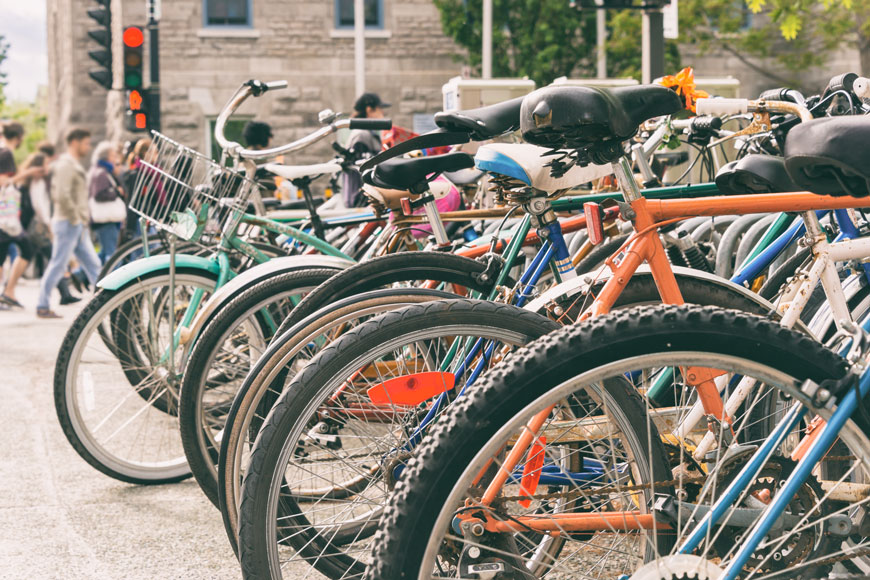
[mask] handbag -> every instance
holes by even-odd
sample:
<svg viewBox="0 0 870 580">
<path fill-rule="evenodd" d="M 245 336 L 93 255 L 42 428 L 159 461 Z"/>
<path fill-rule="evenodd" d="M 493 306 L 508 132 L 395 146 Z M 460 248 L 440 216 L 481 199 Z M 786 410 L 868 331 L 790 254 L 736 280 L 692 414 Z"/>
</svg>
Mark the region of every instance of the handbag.
<svg viewBox="0 0 870 580">
<path fill-rule="evenodd" d="M 7 236 L 13 238 L 18 237 L 23 231 L 22 225 L 20 220 L 21 198 L 21 193 L 15 186 L 10 184 L 0 189 L 0 230 Z"/>
<path fill-rule="evenodd" d="M 92 222 L 96 224 L 125 222 L 127 214 L 127 209 L 126 204 L 121 197 L 117 197 L 113 200 L 108 202 L 100 202 L 93 198 L 89 198 L 89 208 Z"/>
</svg>

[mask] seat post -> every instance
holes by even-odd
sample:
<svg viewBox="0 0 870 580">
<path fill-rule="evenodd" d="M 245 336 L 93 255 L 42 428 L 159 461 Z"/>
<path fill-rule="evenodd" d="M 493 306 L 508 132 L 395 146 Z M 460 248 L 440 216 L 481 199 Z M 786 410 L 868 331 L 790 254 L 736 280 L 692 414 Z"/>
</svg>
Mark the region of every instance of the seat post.
<svg viewBox="0 0 870 580">
<path fill-rule="evenodd" d="M 633 172 L 628 158 L 623 154 L 617 161 L 612 162 L 612 168 L 623 194 L 625 201 L 629 203 L 641 198 L 642 196 L 633 175 Z"/>
</svg>

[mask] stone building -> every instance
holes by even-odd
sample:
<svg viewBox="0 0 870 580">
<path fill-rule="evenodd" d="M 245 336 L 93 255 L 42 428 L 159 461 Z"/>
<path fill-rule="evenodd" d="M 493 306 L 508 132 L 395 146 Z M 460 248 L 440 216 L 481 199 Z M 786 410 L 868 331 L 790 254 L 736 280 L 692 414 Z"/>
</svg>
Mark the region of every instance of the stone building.
<svg viewBox="0 0 870 580">
<path fill-rule="evenodd" d="M 351 111 L 354 98 L 353 0 L 165 0 L 161 3 L 160 32 L 160 81 L 162 100 L 162 131 L 177 140 L 206 152 L 212 145 L 211 130 L 217 114 L 241 82 L 253 78 L 264 80 L 287 79 L 290 88 L 249 101 L 238 111 L 237 123 L 228 127 L 230 137 L 249 119 L 268 121 L 272 125 L 276 144 L 293 140 L 315 129 L 319 110 Z M 366 90 L 378 92 L 384 101 L 394 104 L 389 115 L 402 127 L 413 128 L 414 114 L 431 114 L 441 109 L 443 82 L 461 71 L 460 50 L 442 34 L 438 12 L 431 0 L 366 0 Z M 95 47 L 85 32 L 94 25 L 85 12 L 97 4 L 92 0 L 48 0 L 49 83 L 49 135 L 58 142 L 70 125 L 84 125 L 98 137 L 123 138 L 123 90 L 105 91 L 88 77 L 87 70 L 93 66 L 86 52 Z M 111 0 L 115 87 L 121 87 L 121 33 L 125 26 L 146 24 L 145 0 Z M 323 161 L 325 146 L 294 155 L 293 162 Z"/>
</svg>

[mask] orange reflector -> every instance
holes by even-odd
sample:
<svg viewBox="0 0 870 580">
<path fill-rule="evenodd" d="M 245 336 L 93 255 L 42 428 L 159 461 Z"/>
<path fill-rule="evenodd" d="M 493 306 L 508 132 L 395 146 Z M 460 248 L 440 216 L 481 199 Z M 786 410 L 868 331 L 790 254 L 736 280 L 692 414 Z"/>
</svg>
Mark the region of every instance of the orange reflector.
<svg viewBox="0 0 870 580">
<path fill-rule="evenodd" d="M 593 245 L 601 243 L 604 239 L 603 223 L 601 210 L 598 204 L 594 202 L 584 203 L 584 213 L 586 220 L 586 224 L 589 242 Z"/>
<path fill-rule="evenodd" d="M 402 211 L 406 215 L 412 215 L 412 211 L 410 202 L 410 198 L 401 198 L 400 202 Z"/>
<path fill-rule="evenodd" d="M 451 373 L 434 371 L 417 373 L 391 379 L 370 388 L 367 392 L 372 402 L 376 404 L 386 404 L 415 406 L 453 388 L 455 381 L 455 375 Z"/>
<path fill-rule="evenodd" d="M 534 495 L 541 477 L 545 454 L 546 438 L 542 437 L 532 445 L 528 452 L 527 459 L 523 471 L 519 496 L 530 496 Z M 531 503 L 531 498 L 517 502 L 524 508 L 528 508 Z"/>
</svg>

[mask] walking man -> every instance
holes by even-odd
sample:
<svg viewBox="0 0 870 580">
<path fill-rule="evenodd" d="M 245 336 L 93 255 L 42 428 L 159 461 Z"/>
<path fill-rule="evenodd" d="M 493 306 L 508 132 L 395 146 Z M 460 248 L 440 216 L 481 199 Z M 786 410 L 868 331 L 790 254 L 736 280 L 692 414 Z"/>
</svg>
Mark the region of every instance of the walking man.
<svg viewBox="0 0 870 580">
<path fill-rule="evenodd" d="M 49 308 L 51 293 L 63 276 L 73 253 L 79 262 L 91 284 L 95 284 L 100 270 L 100 262 L 91 241 L 88 228 L 89 218 L 88 193 L 86 182 L 86 173 L 82 163 L 90 153 L 91 147 L 90 132 L 84 129 L 72 129 L 66 136 L 67 150 L 55 163 L 52 170 L 51 195 L 54 209 L 51 224 L 53 239 L 51 259 L 41 280 L 41 287 L 37 305 L 37 316 L 41 318 L 61 318 Z"/>
</svg>

